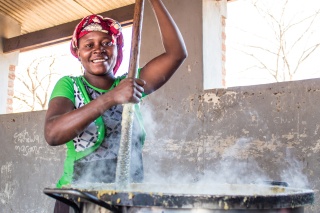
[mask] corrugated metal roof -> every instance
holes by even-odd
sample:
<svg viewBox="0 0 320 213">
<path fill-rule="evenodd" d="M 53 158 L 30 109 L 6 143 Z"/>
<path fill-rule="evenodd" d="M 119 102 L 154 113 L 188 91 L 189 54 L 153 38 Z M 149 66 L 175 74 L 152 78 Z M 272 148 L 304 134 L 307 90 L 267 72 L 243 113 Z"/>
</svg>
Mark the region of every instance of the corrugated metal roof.
<svg viewBox="0 0 320 213">
<path fill-rule="evenodd" d="M 52 27 L 80 19 L 90 14 L 96 14 L 104 12 L 125 6 L 135 3 L 135 0 L 0 0 L 0 12 L 12 18 L 21 24 L 21 34 L 25 34 L 48 28 Z"/>
</svg>

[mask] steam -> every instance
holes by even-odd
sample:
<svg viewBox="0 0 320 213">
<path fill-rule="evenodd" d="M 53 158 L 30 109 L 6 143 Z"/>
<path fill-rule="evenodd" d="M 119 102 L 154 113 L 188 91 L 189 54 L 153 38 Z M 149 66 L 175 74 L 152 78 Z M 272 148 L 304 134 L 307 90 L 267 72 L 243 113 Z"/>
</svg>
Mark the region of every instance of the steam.
<svg viewBox="0 0 320 213">
<path fill-rule="evenodd" d="M 308 180 L 303 171 L 305 166 L 290 152 L 295 151 L 284 146 L 279 146 L 280 142 L 276 141 L 260 141 L 254 138 L 226 138 L 205 136 L 196 141 L 188 141 L 183 133 L 178 134 L 179 138 L 172 139 L 170 133 L 161 136 L 161 130 L 169 128 L 169 126 L 161 127 L 163 122 L 153 119 L 153 109 L 143 106 L 143 116 L 144 122 L 147 132 L 147 138 L 144 147 L 144 179 L 143 184 L 133 185 L 131 190 L 145 191 L 152 192 L 183 193 L 187 194 L 194 193 L 226 193 L 230 192 L 234 189 L 238 189 L 239 193 L 254 194 L 258 193 L 257 188 L 253 187 L 245 188 L 248 186 L 253 186 L 259 184 L 262 188 L 263 194 L 276 193 L 268 188 L 272 181 L 288 183 L 290 188 L 295 188 L 301 190 L 308 187 Z M 186 130 L 192 130 L 192 121 L 183 124 Z M 140 163 L 136 155 L 131 162 L 132 165 L 139 165 Z M 105 187 L 109 189 L 115 188 L 112 184 L 106 184 L 97 186 L 96 187 Z M 171 119 L 170 122 L 172 126 L 179 124 Z M 92 174 L 88 173 L 87 180 L 90 180 Z M 278 144 L 278 150 L 272 150 Z M 186 153 L 187 147 L 189 152 L 197 152 L 195 153 Z M 131 146 L 133 149 L 142 147 Z M 90 187 L 95 187 L 92 183 Z"/>
<path fill-rule="evenodd" d="M 86 205 L 83 205 L 83 212 L 93 212 L 106 213 L 110 213 L 110 210 L 104 208 L 98 205 L 92 204 L 94 203 L 87 202 Z"/>
<path fill-rule="evenodd" d="M 226 149 L 221 158 L 213 170 L 203 172 L 206 174 L 201 181 L 208 181 L 208 176 L 212 181 L 220 183 L 239 184 L 247 184 L 259 182 L 270 179 L 268 177 L 254 159 L 253 157 L 248 157 L 245 161 L 238 158 L 239 152 L 248 152 L 249 148 L 248 144 L 250 144 L 251 139 L 245 138 L 240 138 L 233 146 Z"/>
<path fill-rule="evenodd" d="M 252 138 L 239 138 L 232 141 L 228 137 L 228 143 L 223 144 L 223 139 L 210 137 L 202 144 L 201 140 L 190 142 L 184 140 L 184 133 L 172 131 L 181 136 L 180 140 L 163 137 L 157 138 L 159 130 L 171 128 L 168 126 L 164 127 L 160 126 L 162 122 L 153 118 L 152 110 L 147 106 L 143 106 L 143 116 L 145 124 L 147 128 L 147 138 L 145 148 L 145 154 L 148 158 L 146 162 L 147 168 L 145 178 L 146 183 L 158 184 L 163 186 L 168 185 L 190 184 L 195 185 L 222 184 L 271 184 L 273 180 L 275 184 L 284 184 L 288 183 L 289 187 L 298 188 L 308 188 L 308 177 L 303 173 L 304 165 L 296 157 L 292 155 L 290 149 L 280 146 L 281 142 L 275 141 L 268 147 L 268 141 L 262 141 Z M 187 161 L 188 158 L 177 150 L 191 147 L 190 149 L 205 149 L 205 146 L 213 146 L 209 152 L 201 151 L 197 157 L 200 162 Z M 216 150 L 217 143 L 221 143 L 224 147 L 222 153 Z M 176 150 L 173 151 L 175 156 L 171 156 L 170 149 L 164 148 L 177 146 Z M 170 119 L 169 123 L 173 126 L 180 123 Z M 276 143 L 280 150 L 272 150 Z M 206 155 L 210 155 L 210 159 L 206 161 Z M 184 117 L 185 123 L 193 123 L 187 121 Z M 164 169 L 168 167 L 173 170 Z M 285 151 L 284 155 L 281 149 Z"/>
<path fill-rule="evenodd" d="M 308 178 L 307 177 L 304 173 L 303 171 L 304 167 L 303 163 L 292 157 L 291 153 L 289 149 L 287 149 L 287 155 L 286 161 L 287 169 L 283 170 L 281 174 L 281 179 L 283 180 L 287 180 L 291 187 L 298 188 L 309 188 Z"/>
</svg>

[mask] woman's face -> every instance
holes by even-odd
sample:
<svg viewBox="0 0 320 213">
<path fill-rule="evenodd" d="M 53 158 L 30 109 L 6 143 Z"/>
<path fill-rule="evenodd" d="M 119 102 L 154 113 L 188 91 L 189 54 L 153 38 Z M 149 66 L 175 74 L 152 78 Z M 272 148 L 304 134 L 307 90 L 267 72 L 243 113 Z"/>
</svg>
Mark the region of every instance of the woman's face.
<svg viewBox="0 0 320 213">
<path fill-rule="evenodd" d="M 79 47 L 77 51 L 78 56 L 87 74 L 96 75 L 100 75 L 113 74 L 113 69 L 116 63 L 117 57 L 117 46 L 112 43 L 112 37 L 106 33 L 100 32 L 95 32 L 95 31 L 87 34 L 79 39 Z"/>
</svg>

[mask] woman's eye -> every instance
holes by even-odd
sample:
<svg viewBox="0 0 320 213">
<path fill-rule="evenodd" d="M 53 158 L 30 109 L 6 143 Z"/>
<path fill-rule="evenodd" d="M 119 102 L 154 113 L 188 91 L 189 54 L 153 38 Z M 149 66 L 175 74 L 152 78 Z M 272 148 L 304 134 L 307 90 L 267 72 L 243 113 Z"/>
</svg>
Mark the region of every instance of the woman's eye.
<svg viewBox="0 0 320 213">
<path fill-rule="evenodd" d="M 113 44 L 110 40 L 110 42 L 105 42 L 104 41 L 103 46 L 110 46 L 108 47 L 113 46 Z"/>
<path fill-rule="evenodd" d="M 90 48 L 94 46 L 91 44 L 86 44 L 85 47 Z"/>
</svg>

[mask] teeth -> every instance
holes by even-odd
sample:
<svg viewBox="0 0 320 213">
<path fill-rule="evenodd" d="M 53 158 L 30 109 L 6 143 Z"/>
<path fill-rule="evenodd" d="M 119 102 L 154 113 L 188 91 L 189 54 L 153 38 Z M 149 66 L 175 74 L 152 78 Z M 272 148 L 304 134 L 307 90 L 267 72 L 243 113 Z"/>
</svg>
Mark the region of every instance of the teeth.
<svg viewBox="0 0 320 213">
<path fill-rule="evenodd" d="M 95 63 L 107 61 L 104 59 L 96 59 L 98 60 L 94 60 L 91 62 Z"/>
</svg>

